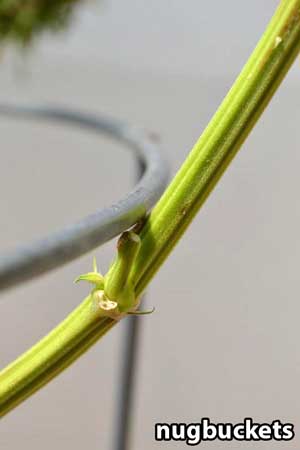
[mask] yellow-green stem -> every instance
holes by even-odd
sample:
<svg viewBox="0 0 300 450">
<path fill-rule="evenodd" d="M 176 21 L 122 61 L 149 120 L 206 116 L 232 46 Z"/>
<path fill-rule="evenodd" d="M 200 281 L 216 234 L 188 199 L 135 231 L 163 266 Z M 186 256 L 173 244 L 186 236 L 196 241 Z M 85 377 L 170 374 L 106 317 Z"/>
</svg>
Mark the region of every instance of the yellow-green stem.
<svg viewBox="0 0 300 450">
<path fill-rule="evenodd" d="M 0 417 L 4 415 L 44 385 L 61 372 L 82 354 L 111 328 L 115 321 L 107 317 L 101 317 L 100 310 L 94 303 L 92 296 L 88 296 L 72 313 L 51 332 L 34 346 L 4 369 L 0 374 Z"/>
<path fill-rule="evenodd" d="M 298 53 L 300 46 L 300 0 L 283 0 L 255 50 L 233 86 L 225 98 L 218 110 L 191 152 L 183 165 L 153 210 L 140 235 L 141 239 L 141 247 L 132 270 L 132 280 L 136 287 L 137 296 L 141 293 L 179 239 L 239 149 L 273 95 Z"/>
<path fill-rule="evenodd" d="M 141 240 L 141 248 L 130 273 L 137 295 L 141 294 L 154 274 L 172 249 L 246 138 L 274 93 L 299 51 L 300 45 L 300 0 L 283 0 L 249 61 L 217 112 L 165 193 L 154 209 L 140 234 Z M 99 317 L 99 312 L 93 308 L 91 297 L 88 297 L 66 320 L 31 349 L 0 373 L 0 416 L 5 414 L 63 370 L 109 329 L 116 323 L 113 319 Z"/>
</svg>

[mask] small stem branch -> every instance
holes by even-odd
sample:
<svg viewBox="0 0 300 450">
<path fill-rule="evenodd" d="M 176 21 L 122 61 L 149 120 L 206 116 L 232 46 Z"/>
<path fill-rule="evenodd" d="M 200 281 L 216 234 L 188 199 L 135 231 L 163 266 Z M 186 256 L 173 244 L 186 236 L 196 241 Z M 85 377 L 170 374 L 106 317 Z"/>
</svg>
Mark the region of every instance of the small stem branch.
<svg viewBox="0 0 300 450">
<path fill-rule="evenodd" d="M 179 239 L 244 141 L 273 95 L 299 51 L 300 45 L 300 0 L 282 0 L 281 3 L 262 38 L 242 72 L 182 167 L 151 214 L 140 234 L 141 246 L 130 273 L 130 278 L 134 285 L 137 297 L 143 292 L 152 277 Z M 113 319 L 99 317 L 97 310 L 93 310 L 91 297 L 88 297 L 70 316 L 40 342 L 0 373 L 0 417 L 45 384 L 70 364 L 116 323 Z"/>
</svg>

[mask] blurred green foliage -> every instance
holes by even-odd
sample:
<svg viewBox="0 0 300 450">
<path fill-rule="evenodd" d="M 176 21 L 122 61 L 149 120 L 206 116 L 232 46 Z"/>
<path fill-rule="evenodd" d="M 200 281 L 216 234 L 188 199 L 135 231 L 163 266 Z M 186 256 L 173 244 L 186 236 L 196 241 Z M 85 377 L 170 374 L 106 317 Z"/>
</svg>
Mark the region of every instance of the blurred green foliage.
<svg viewBox="0 0 300 450">
<path fill-rule="evenodd" d="M 32 38 L 41 31 L 48 29 L 56 30 L 66 25 L 72 15 L 74 8 L 81 0 L 0 0 L 0 40 L 13 40 L 25 44 L 31 42 Z"/>
</svg>

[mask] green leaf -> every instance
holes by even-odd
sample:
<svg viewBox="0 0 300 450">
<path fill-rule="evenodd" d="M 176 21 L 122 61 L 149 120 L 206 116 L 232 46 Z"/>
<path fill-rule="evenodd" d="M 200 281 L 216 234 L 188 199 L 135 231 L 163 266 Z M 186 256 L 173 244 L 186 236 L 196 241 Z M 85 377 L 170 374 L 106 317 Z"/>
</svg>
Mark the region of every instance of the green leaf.
<svg viewBox="0 0 300 450">
<path fill-rule="evenodd" d="M 76 278 L 74 282 L 77 283 L 80 281 L 86 281 L 90 283 L 95 284 L 98 288 L 102 289 L 104 286 L 104 280 L 103 276 L 99 273 L 93 272 L 88 272 L 90 273 L 83 274 Z"/>
</svg>

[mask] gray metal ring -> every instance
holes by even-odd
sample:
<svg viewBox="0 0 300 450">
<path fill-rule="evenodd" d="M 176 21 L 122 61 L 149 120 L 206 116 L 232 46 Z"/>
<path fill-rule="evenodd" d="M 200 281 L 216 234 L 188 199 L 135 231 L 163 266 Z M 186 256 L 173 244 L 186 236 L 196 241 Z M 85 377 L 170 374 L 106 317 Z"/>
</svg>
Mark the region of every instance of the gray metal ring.
<svg viewBox="0 0 300 450">
<path fill-rule="evenodd" d="M 118 202 L 109 207 L 100 210 L 71 225 L 44 238 L 20 247 L 13 251 L 0 257 L 0 291 L 31 279 L 63 265 L 88 252 L 115 237 L 144 217 L 156 202 L 165 188 L 168 178 L 168 167 L 157 147 L 156 140 L 148 133 L 119 120 L 100 117 L 59 108 L 45 107 L 23 107 L 6 104 L 0 104 L 0 115 L 43 120 L 50 120 L 91 130 L 97 133 L 103 133 L 120 141 L 132 150 L 139 163 L 144 169 L 142 177 L 133 190 Z"/>
</svg>

